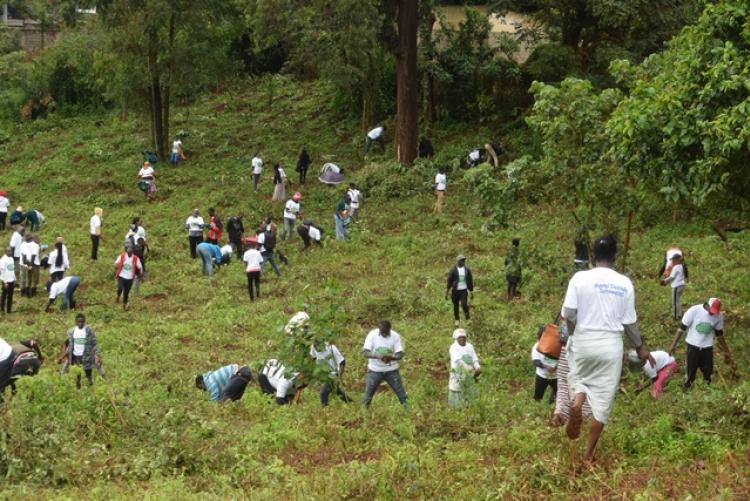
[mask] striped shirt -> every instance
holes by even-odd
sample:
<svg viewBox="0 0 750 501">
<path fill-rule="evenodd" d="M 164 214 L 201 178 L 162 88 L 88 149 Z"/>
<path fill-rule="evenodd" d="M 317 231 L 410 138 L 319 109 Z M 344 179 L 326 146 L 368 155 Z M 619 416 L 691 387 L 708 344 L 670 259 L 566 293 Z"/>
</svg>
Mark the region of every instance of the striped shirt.
<svg viewBox="0 0 750 501">
<path fill-rule="evenodd" d="M 229 382 L 231 378 L 239 369 L 239 364 L 230 364 L 214 371 L 207 372 L 203 375 L 204 385 L 209 394 L 210 399 L 216 401 L 220 400 L 222 392 Z"/>
</svg>

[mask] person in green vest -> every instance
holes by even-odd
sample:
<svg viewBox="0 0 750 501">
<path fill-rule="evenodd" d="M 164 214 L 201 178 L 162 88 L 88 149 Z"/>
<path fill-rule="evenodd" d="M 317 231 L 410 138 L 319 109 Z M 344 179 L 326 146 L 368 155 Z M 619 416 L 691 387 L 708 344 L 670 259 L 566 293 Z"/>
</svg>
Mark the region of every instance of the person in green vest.
<svg viewBox="0 0 750 501">
<path fill-rule="evenodd" d="M 517 287 L 521 280 L 522 270 L 519 249 L 520 240 L 517 238 L 513 238 L 511 246 L 505 259 L 505 270 L 508 287 L 507 288 L 507 299 L 510 303 L 517 295 Z"/>
</svg>

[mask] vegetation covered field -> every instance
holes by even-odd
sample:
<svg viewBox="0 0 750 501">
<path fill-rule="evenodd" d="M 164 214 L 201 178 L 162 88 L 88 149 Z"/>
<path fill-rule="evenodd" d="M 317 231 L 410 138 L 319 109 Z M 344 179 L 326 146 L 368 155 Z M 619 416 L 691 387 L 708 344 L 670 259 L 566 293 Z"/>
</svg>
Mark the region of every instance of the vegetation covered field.
<svg viewBox="0 0 750 501">
<path fill-rule="evenodd" d="M 52 117 L 6 130 L 15 139 L 0 145 L 2 181 L 14 205 L 39 208 L 49 220 L 40 233 L 44 244 L 64 235 L 71 254 L 72 272 L 83 277 L 77 296 L 101 346 L 107 377 L 77 391 L 73 373 L 61 377 L 54 361 L 75 314 L 43 313 L 45 298 L 18 298 L 14 314 L 1 318 L 3 339 L 37 338 L 49 358 L 38 376 L 20 381 L 18 394 L 0 409 L 0 497 L 197 499 L 218 498 L 285 499 L 510 499 L 741 499 L 750 496 L 749 280 L 746 272 L 750 235 L 738 232 L 723 243 L 697 211 L 673 224 L 669 212 L 647 220 L 636 218 L 626 273 L 635 283 L 639 323 L 651 349 L 667 349 L 676 326 L 669 318 L 669 290 L 658 285 L 655 275 L 666 248 L 673 243 L 689 251 L 690 279 L 683 298 L 688 306 L 718 295 L 725 305 L 727 339 L 740 369 L 735 379 L 718 355 L 715 382 L 709 388 L 700 381 L 685 395 L 676 376 L 659 401 L 633 391 L 643 375 L 626 372 L 593 471 L 580 469 L 583 439 L 573 443 L 548 423 L 553 407 L 532 401 L 534 373 L 529 354 L 538 326 L 551 320 L 560 307 L 572 266 L 575 220 L 555 203 L 521 204 L 507 229 L 485 230 L 486 205 L 472 189 L 463 170 L 450 170 L 445 214 L 432 215 L 434 170 L 473 147 L 477 132 L 454 127 L 433 133 L 438 155 L 433 162 L 403 169 L 377 153 L 363 163 L 358 125 L 334 110 L 334 91 L 324 83 L 298 84 L 278 76 L 250 81 L 175 112 L 172 130 L 181 131 L 189 159 L 177 168 L 157 163 L 158 193 L 147 203 L 134 184 L 142 152 L 149 144 L 141 121 L 121 121 L 108 114 L 70 119 Z M 189 255 L 183 223 L 193 207 L 215 207 L 224 219 L 241 211 L 248 229 L 267 213 L 281 218 L 281 203 L 271 204 L 271 161 L 282 161 L 291 177 L 300 145 L 307 145 L 315 162 L 302 197 L 302 212 L 325 227 L 324 248 L 302 253 L 300 238 L 278 244 L 290 261 L 280 277 L 264 274 L 261 301 L 248 302 L 243 266 L 234 261 L 209 281 Z M 193 387 L 194 375 L 231 363 L 255 363 L 280 354 L 284 344 L 283 324 L 305 303 L 314 317 L 340 305 L 343 314 L 334 329 L 348 363 L 343 385 L 356 401 L 347 405 L 337 400 L 321 409 L 315 385 L 304 391 L 301 405 L 278 407 L 252 384 L 240 402 L 218 406 Z M 444 300 L 445 274 L 459 253 L 466 254 L 476 282 L 472 319 L 465 325 L 483 363 L 478 399 L 461 412 L 447 407 L 448 357 L 452 328 L 451 303 Z M 390 391 L 378 393 L 370 410 L 361 408 L 365 364 L 360 352 L 366 333 L 385 317 L 403 337 L 407 354 L 401 369 L 411 405 L 405 411 Z M 147 266 L 150 274 L 126 312 L 115 302 L 113 267 L 132 216 L 142 216 L 152 251 Z M 364 192 L 361 222 L 351 226 L 347 242 L 334 241 L 332 214 L 338 192 L 317 182 L 316 171 L 328 159 L 336 161 Z M 524 268 L 520 300 L 505 302 L 504 256 L 512 237 L 520 237 Z M 89 262 L 88 219 L 97 205 L 104 209 L 104 233 L 99 262 Z M 267 164 L 259 192 L 253 194 L 249 160 L 257 146 Z M 684 368 L 684 341 L 678 348 L 677 359 Z"/>
</svg>

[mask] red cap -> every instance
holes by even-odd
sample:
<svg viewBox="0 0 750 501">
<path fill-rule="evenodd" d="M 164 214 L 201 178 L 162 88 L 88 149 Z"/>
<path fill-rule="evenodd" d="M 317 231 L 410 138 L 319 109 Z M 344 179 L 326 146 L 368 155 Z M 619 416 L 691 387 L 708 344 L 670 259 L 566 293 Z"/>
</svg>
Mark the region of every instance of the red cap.
<svg viewBox="0 0 750 501">
<path fill-rule="evenodd" d="M 6 190 L 2 189 L 0 189 L 0 196 L 6 196 L 7 194 Z"/>
<path fill-rule="evenodd" d="M 709 313 L 712 315 L 716 315 L 720 313 L 721 309 L 721 301 L 717 298 L 710 298 L 708 301 L 709 309 Z"/>
<path fill-rule="evenodd" d="M 259 244 L 258 243 L 257 237 L 253 236 L 254 237 L 246 237 L 244 240 L 245 243 L 251 245 Z"/>
</svg>

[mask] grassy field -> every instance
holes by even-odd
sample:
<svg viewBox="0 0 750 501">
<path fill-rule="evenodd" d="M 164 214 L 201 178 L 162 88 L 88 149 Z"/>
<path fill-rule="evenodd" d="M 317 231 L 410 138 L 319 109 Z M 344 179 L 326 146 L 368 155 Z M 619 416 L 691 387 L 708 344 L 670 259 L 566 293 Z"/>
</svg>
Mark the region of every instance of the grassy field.
<svg viewBox="0 0 750 501">
<path fill-rule="evenodd" d="M 109 115 L 5 127 L 12 140 L 0 146 L 1 181 L 13 203 L 40 209 L 49 220 L 41 232 L 43 243 L 63 234 L 69 246 L 73 272 L 83 277 L 78 298 L 99 339 L 108 378 L 77 392 L 72 373 L 61 378 L 52 360 L 74 319 L 73 313 L 42 313 L 45 298 L 17 298 L 15 313 L 0 320 L 5 340 L 37 338 L 50 359 L 37 377 L 20 382 L 18 395 L 0 409 L 0 497 L 197 499 L 218 498 L 287 499 L 547 499 L 741 499 L 750 496 L 748 329 L 750 318 L 749 234 L 733 234 L 725 245 L 701 219 L 671 224 L 667 212 L 662 222 L 636 228 L 627 273 L 635 282 L 640 326 L 652 349 L 667 349 L 676 325 L 669 318 L 669 292 L 654 279 L 666 246 L 676 243 L 688 252 L 691 279 L 683 297 L 687 306 L 717 294 L 725 304 L 728 341 L 740 369 L 735 381 L 718 355 L 715 382 L 710 388 L 699 382 L 691 393 L 683 395 L 676 377 L 659 402 L 633 391 L 641 375 L 626 374 L 593 471 L 578 471 L 584 441 L 569 442 L 561 430 L 548 427 L 552 407 L 532 401 L 534 371 L 528 356 L 538 325 L 549 321 L 559 308 L 572 264 L 574 221 L 553 205 L 525 206 L 507 231 L 482 231 L 482 211 L 460 172 L 450 173 L 445 215 L 432 215 L 431 165 L 401 172 L 377 153 L 366 162 L 361 161 L 361 139 L 354 122 L 334 113 L 330 90 L 319 84 L 298 85 L 279 78 L 255 82 L 176 111 L 174 130 L 183 132 L 189 160 L 177 168 L 157 163 L 158 194 L 146 203 L 134 183 L 148 132 L 141 121 L 121 121 Z M 211 281 L 201 276 L 199 262 L 190 260 L 183 223 L 193 207 L 216 207 L 223 219 L 242 211 L 248 228 L 269 212 L 281 218 L 281 203 L 271 203 L 271 161 L 282 161 L 292 175 L 298 147 L 307 144 L 317 168 L 327 159 L 336 160 L 364 191 L 362 218 L 344 243 L 333 240 L 332 212 L 338 193 L 311 178 L 303 188 L 302 213 L 325 226 L 325 248 L 302 253 L 299 238 L 279 245 L 291 260 L 280 278 L 265 276 L 261 301 L 248 302 L 242 266 L 234 261 Z M 304 391 L 302 405 L 279 407 L 260 394 L 254 383 L 239 404 L 215 405 L 193 387 L 194 375 L 230 363 L 253 363 L 278 355 L 285 341 L 280 329 L 301 304 L 309 304 L 313 315 L 337 303 L 345 313 L 337 343 L 349 360 L 344 386 L 358 403 L 320 408 L 316 387 Z M 464 411 L 447 408 L 448 348 L 452 341 L 451 303 L 443 298 L 445 274 L 458 253 L 466 254 L 476 282 L 473 318 L 465 325 L 484 365 L 478 400 Z M 369 412 L 360 407 L 365 370 L 360 351 L 366 332 L 387 317 L 405 340 L 406 356 L 401 369 L 412 406 L 403 411 L 392 392 L 378 393 Z M 150 274 L 128 312 L 114 304 L 113 264 L 132 216 L 143 217 L 152 251 L 148 264 Z M 526 270 L 520 301 L 506 304 L 503 259 L 511 238 L 520 236 Z M 440 161 L 446 161 L 475 145 L 468 130 L 431 130 Z M 104 238 L 98 262 L 89 261 L 88 220 L 95 206 L 104 208 Z M 249 158 L 258 147 L 267 161 L 260 192 L 252 193 Z M 683 363 L 684 342 L 676 354 Z"/>
</svg>

